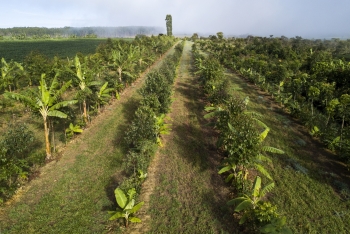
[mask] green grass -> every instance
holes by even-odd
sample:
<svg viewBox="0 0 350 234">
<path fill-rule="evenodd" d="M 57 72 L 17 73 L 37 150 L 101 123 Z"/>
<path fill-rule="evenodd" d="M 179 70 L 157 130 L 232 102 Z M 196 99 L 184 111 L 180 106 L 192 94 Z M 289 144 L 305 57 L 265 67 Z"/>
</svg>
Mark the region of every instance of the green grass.
<svg viewBox="0 0 350 234">
<path fill-rule="evenodd" d="M 20 62 L 23 62 L 24 58 L 32 51 L 40 52 L 50 58 L 57 56 L 61 58 L 74 57 L 76 53 L 80 52 L 84 54 L 91 54 L 96 52 L 96 49 L 99 44 L 106 41 L 106 39 L 61 39 L 57 40 L 37 40 L 15 41 L 0 41 L 0 58 L 5 58 L 5 60 L 12 60 Z"/>
<path fill-rule="evenodd" d="M 151 220 L 149 233 L 189 233 L 193 234 L 200 233 L 235 233 L 232 216 L 225 204 L 227 202 L 228 190 L 223 181 L 217 173 L 218 162 L 220 161 L 216 152 L 208 149 L 215 143 L 215 137 L 208 127 L 205 127 L 205 121 L 203 117 L 204 103 L 200 101 L 201 93 L 200 88 L 195 78 L 190 72 L 190 59 L 189 55 L 190 45 L 187 41 L 185 45 L 184 54 L 178 70 L 178 75 L 170 117 L 172 118 L 171 134 L 166 138 L 164 147 L 160 149 L 157 159 L 160 165 L 157 170 L 157 180 L 154 192 L 151 196 L 150 207 Z"/>
<path fill-rule="evenodd" d="M 268 100 L 268 96 L 258 92 L 253 86 L 249 86 L 244 80 L 235 75 L 229 74 L 230 84 L 229 90 L 233 90 L 232 87 L 242 87 L 241 91 L 231 91 L 231 94 L 235 94 L 241 97 L 250 96 L 250 101 L 248 107 L 249 110 L 258 112 L 264 116 L 263 122 L 272 129 L 265 141 L 267 145 L 279 148 L 285 151 L 285 155 L 270 155 L 274 165 L 269 167 L 269 171 L 274 179 L 276 185 L 270 197 L 271 201 L 278 206 L 279 212 L 287 217 L 288 224 L 294 233 L 350 233 L 350 200 L 343 200 L 336 192 L 332 179 L 325 179 L 324 173 L 338 173 L 338 171 L 329 171 L 331 167 L 325 165 L 332 164 L 336 164 L 336 159 L 333 155 L 321 148 L 319 143 L 312 139 L 304 129 L 295 121 Z M 319 160 L 320 156 L 328 159 Z"/>
</svg>

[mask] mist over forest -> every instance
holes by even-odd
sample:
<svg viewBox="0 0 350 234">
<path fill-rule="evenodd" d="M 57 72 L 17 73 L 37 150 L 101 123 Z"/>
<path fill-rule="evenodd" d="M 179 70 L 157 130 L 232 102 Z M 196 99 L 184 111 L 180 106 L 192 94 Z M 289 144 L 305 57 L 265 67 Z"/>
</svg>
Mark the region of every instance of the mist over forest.
<svg viewBox="0 0 350 234">
<path fill-rule="evenodd" d="M 113 38 L 120 37 L 134 37 L 141 34 L 150 36 L 153 35 L 157 35 L 166 31 L 161 27 L 143 26 L 121 26 L 119 27 L 71 27 L 57 28 L 35 27 L 22 27 L 4 28 L 0 29 L 0 36 L 10 37 L 18 35 L 24 35 L 27 37 L 39 36 L 37 37 L 49 36 L 53 38 L 56 37 L 69 37 L 73 36 L 82 37 L 89 35 L 95 35 L 98 37 L 105 38 L 109 37 Z"/>
</svg>

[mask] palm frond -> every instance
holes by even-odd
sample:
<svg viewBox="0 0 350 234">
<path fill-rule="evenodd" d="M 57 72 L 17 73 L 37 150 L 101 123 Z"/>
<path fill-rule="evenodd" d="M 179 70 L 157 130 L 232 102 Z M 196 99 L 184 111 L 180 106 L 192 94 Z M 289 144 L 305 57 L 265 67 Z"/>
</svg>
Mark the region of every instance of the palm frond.
<svg viewBox="0 0 350 234">
<path fill-rule="evenodd" d="M 50 111 L 56 110 L 62 107 L 65 107 L 69 105 L 75 104 L 79 101 L 77 100 L 72 100 L 68 101 L 64 101 L 57 103 L 49 108 Z"/>
<path fill-rule="evenodd" d="M 48 116 L 62 118 L 67 118 L 67 115 L 64 113 L 60 111 L 56 110 L 50 110 L 47 114 Z"/>
<path fill-rule="evenodd" d="M 257 160 L 260 161 L 265 161 L 271 163 L 272 162 L 271 159 L 259 153 L 256 157 Z"/>
<path fill-rule="evenodd" d="M 32 108 L 37 109 L 39 108 L 34 100 L 28 97 L 21 94 L 10 92 L 6 92 L 3 94 L 5 98 L 12 99 L 19 101 L 24 104 L 30 106 Z"/>
<path fill-rule="evenodd" d="M 268 192 L 271 192 L 275 185 L 274 181 L 273 183 L 272 181 L 271 183 L 265 186 L 260 192 L 260 197 L 264 197 Z"/>
<path fill-rule="evenodd" d="M 285 153 L 284 151 L 277 148 L 276 148 L 269 146 L 263 146 L 262 149 L 263 151 L 273 153 L 279 154 L 283 154 Z"/>
<path fill-rule="evenodd" d="M 263 175 L 267 177 L 268 179 L 272 180 L 272 177 L 271 176 L 267 171 L 261 164 L 255 163 L 254 164 L 255 168 Z"/>
<path fill-rule="evenodd" d="M 265 128 L 264 132 L 263 130 L 261 134 L 260 132 L 259 138 L 259 141 L 262 142 L 267 136 L 270 130 L 270 128 Z"/>
</svg>

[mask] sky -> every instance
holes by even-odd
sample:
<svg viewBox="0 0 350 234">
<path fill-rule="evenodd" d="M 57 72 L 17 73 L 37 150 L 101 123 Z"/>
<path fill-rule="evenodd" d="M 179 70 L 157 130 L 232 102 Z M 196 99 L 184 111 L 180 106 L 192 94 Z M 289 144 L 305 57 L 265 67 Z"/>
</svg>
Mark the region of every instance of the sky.
<svg viewBox="0 0 350 234">
<path fill-rule="evenodd" d="M 220 31 L 226 36 L 230 35 L 235 36 L 244 35 L 267 36 L 271 35 L 292 37 L 296 36 L 316 38 L 323 37 L 350 37 L 350 0 L 2 0 L 0 4 L 0 28 L 19 27 L 63 27 L 67 26 L 76 27 L 101 26 L 149 26 L 162 27 L 166 33 L 165 18 L 167 14 L 172 14 L 174 34 L 214 34 Z"/>
</svg>

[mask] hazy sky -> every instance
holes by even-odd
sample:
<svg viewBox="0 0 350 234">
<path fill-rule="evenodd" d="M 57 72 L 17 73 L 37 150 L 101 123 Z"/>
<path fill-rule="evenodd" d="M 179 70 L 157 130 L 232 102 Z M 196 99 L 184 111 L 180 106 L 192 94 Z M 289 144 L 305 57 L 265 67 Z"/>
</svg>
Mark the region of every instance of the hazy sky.
<svg viewBox="0 0 350 234">
<path fill-rule="evenodd" d="M 194 32 L 203 33 L 214 33 L 221 31 L 226 35 L 236 35 L 249 34 L 265 36 L 272 34 L 276 36 L 284 35 L 288 37 L 300 36 L 305 37 L 316 37 L 320 35 L 338 36 L 350 35 L 350 0 L 3 0 L 0 4 L 0 28 L 15 27 L 29 27 L 33 26 L 44 27 L 59 27 L 70 26 L 74 27 L 85 26 L 159 26 L 165 29 L 165 14 L 171 14 L 173 19 L 173 32 L 193 34 Z"/>
</svg>

